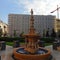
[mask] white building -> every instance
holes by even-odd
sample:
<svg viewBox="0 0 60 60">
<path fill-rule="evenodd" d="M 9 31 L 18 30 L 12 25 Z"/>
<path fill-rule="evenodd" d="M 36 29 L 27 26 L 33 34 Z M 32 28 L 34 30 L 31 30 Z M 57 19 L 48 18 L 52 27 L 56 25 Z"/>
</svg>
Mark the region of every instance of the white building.
<svg viewBox="0 0 60 60">
<path fill-rule="evenodd" d="M 14 35 L 14 31 L 17 33 L 15 34 L 19 36 L 23 31 L 26 35 L 29 31 L 29 27 L 30 15 L 18 14 L 9 14 L 8 17 L 9 31 L 9 35 L 12 36 Z M 42 36 L 43 35 L 43 31 L 45 31 L 46 32 L 49 27 L 49 31 L 51 31 L 53 27 L 54 29 L 55 27 L 55 23 L 56 17 L 51 15 L 34 15 L 34 25 L 36 32 L 37 33 L 38 33 Z"/>
</svg>

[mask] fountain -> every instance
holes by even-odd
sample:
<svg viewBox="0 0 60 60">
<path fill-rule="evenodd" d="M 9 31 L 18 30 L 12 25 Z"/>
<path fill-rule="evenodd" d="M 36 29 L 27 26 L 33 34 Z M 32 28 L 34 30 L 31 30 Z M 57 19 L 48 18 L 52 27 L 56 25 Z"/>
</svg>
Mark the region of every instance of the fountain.
<svg viewBox="0 0 60 60">
<path fill-rule="evenodd" d="M 25 35 L 23 35 L 25 38 L 26 42 L 26 46 L 24 47 L 15 48 L 13 52 L 14 56 L 15 59 L 18 60 L 47 60 L 51 54 L 52 53 L 48 50 L 38 46 L 38 39 L 41 37 L 37 34 L 36 33 L 34 27 L 34 23 L 33 10 L 31 8 L 31 13 L 30 26 L 29 33 Z"/>
</svg>

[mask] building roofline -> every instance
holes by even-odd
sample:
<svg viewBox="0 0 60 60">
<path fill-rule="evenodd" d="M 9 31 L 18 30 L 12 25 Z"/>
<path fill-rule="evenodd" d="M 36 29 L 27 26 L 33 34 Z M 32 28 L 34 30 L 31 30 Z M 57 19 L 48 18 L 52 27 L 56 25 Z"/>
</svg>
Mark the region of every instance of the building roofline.
<svg viewBox="0 0 60 60">
<path fill-rule="evenodd" d="M 8 16 L 11 15 L 25 15 L 28 16 L 26 15 L 30 16 L 30 14 L 8 14 Z M 54 15 L 33 15 L 36 16 L 52 16 L 57 17 Z"/>
</svg>

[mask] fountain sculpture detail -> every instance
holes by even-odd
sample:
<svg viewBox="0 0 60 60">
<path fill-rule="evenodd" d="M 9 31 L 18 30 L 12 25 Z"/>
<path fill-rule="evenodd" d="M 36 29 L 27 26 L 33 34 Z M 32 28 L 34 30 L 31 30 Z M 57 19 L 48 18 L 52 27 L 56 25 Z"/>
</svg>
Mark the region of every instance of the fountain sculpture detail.
<svg viewBox="0 0 60 60">
<path fill-rule="evenodd" d="M 16 60 L 47 60 L 51 54 L 52 53 L 48 50 L 38 46 L 38 42 L 37 44 L 39 38 L 41 37 L 37 34 L 36 33 L 34 27 L 34 23 L 33 10 L 31 8 L 31 15 L 30 19 L 31 17 L 30 22 L 30 26 L 29 33 L 25 35 L 22 35 L 26 38 L 24 39 L 28 41 L 25 43 L 27 43 L 25 47 L 24 49 L 24 47 L 16 48 L 14 49 L 13 53 Z"/>
</svg>

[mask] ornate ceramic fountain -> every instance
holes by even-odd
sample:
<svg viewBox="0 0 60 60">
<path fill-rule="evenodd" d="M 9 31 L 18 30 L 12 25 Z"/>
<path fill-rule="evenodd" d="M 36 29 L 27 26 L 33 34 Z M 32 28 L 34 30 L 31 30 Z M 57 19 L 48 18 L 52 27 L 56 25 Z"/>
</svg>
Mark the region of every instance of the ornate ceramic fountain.
<svg viewBox="0 0 60 60">
<path fill-rule="evenodd" d="M 34 23 L 33 10 L 31 8 L 31 13 L 30 26 L 29 33 L 25 35 L 24 35 L 26 42 L 26 46 L 25 47 L 15 48 L 13 52 L 14 56 L 16 60 L 47 60 L 51 54 L 52 53 L 48 50 L 38 46 L 38 42 L 37 44 L 39 37 L 40 39 L 40 36 L 36 34 L 34 27 Z"/>
</svg>

